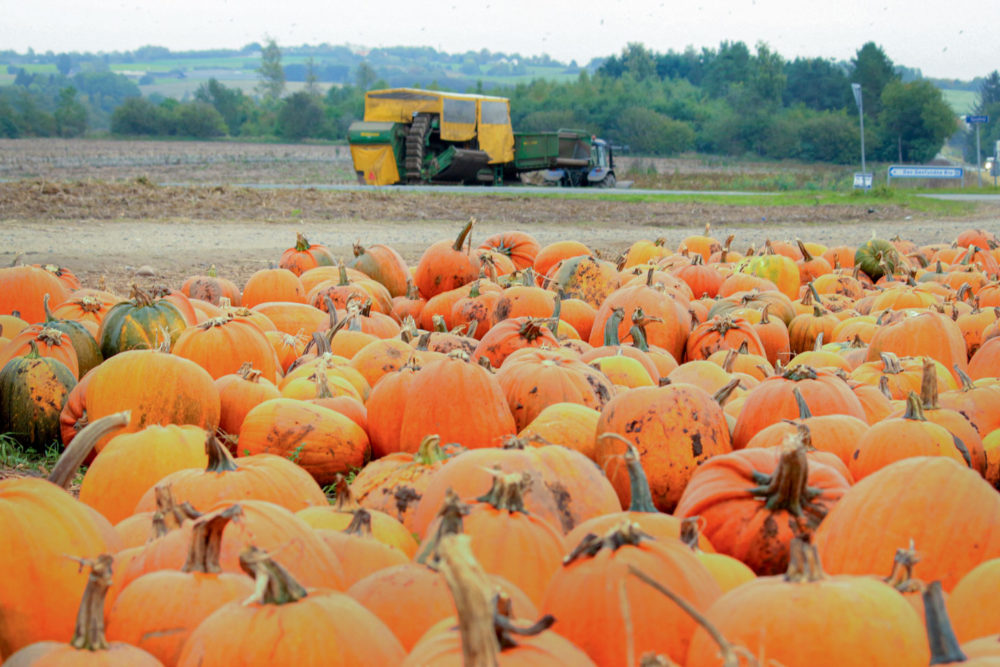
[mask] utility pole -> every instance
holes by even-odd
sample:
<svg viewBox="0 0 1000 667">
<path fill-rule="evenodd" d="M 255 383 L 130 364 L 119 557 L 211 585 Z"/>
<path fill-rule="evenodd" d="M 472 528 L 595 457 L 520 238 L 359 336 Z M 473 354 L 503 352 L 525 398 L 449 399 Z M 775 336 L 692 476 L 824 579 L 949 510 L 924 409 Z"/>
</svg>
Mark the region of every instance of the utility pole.
<svg viewBox="0 0 1000 667">
<path fill-rule="evenodd" d="M 861 159 L 862 174 L 866 174 L 865 146 L 864 137 L 863 108 L 861 84 L 856 83 L 852 83 L 852 90 L 855 98 L 859 113 L 860 131 Z"/>
</svg>

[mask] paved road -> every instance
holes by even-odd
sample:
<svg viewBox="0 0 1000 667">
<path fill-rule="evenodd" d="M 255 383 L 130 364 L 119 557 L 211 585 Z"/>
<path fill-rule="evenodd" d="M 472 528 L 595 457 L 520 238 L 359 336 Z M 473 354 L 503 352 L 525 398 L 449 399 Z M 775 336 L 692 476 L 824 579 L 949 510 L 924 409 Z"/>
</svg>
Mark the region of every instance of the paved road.
<svg viewBox="0 0 1000 667">
<path fill-rule="evenodd" d="M 255 183 L 245 184 L 233 183 L 230 187 L 242 187 L 258 189 L 310 189 L 336 191 L 353 191 L 376 190 L 390 194 L 396 192 L 443 192 L 459 194 L 483 194 L 503 196 L 526 194 L 562 194 L 584 196 L 601 196 L 660 195 L 669 196 L 692 195 L 734 196 L 758 196 L 778 193 L 760 192 L 689 190 L 671 190 L 620 188 L 611 189 L 591 188 L 563 188 L 532 186 L 457 186 L 395 185 L 376 188 L 367 185 L 353 184 L 265 184 Z M 167 182 L 159 185 L 170 186 L 192 186 L 211 187 L 211 184 L 195 183 Z"/>
<path fill-rule="evenodd" d="M 1000 194 L 994 194 L 977 193 L 973 194 L 922 194 L 918 196 L 945 200 L 962 201 L 975 201 L 996 203 L 1000 203 Z"/>
</svg>

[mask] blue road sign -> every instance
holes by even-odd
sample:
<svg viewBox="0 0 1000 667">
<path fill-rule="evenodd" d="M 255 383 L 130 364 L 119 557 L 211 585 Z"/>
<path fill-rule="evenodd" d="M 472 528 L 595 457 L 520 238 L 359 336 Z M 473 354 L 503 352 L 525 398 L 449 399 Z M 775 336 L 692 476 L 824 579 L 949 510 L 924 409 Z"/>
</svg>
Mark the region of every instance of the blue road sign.
<svg viewBox="0 0 1000 667">
<path fill-rule="evenodd" d="M 968 124 L 985 124 L 989 122 L 989 115 L 965 115 L 965 122 Z"/>
<path fill-rule="evenodd" d="M 891 178 L 917 178 L 940 179 L 959 179 L 963 177 L 963 168 L 959 167 L 925 165 L 911 166 L 903 166 L 896 165 L 888 167 L 888 176 Z"/>
</svg>

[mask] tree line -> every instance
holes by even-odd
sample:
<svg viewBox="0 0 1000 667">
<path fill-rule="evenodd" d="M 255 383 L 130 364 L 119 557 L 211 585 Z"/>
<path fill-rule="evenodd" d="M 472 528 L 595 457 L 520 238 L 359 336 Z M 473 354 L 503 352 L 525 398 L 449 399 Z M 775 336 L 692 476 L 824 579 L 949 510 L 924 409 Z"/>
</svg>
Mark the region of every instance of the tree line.
<svg viewBox="0 0 1000 667">
<path fill-rule="evenodd" d="M 817 58 L 787 60 L 761 42 L 752 50 L 743 42 L 722 42 L 718 48 L 659 53 L 634 42 L 592 71 L 583 68 L 574 80 L 563 84 L 544 79 L 486 90 L 481 84 L 465 92 L 483 92 L 509 97 L 515 130 L 551 130 L 563 127 L 580 128 L 629 147 L 637 154 L 666 155 L 695 151 L 711 154 L 854 164 L 859 158 L 858 114 L 850 84 L 860 83 L 865 117 L 865 141 L 869 160 L 917 163 L 931 160 L 960 126 L 938 88 L 914 70 L 896 66 L 874 42 L 864 44 L 848 64 Z M 285 140 L 344 140 L 349 124 L 362 117 L 364 91 L 389 86 L 377 69 L 364 60 L 354 69 L 352 82 L 320 92 L 320 68 L 310 59 L 292 77 L 305 82 L 303 90 L 287 95 L 288 68 L 282 65 L 282 51 L 272 40 L 260 48 L 259 85 L 251 94 L 210 79 L 188 100 L 144 98 L 128 79 L 108 72 L 81 72 L 74 75 L 29 75 L 20 70 L 13 86 L 0 87 L 0 136 L 77 136 L 96 129 L 123 136 L 279 138 Z M 977 113 L 989 113 L 992 122 L 983 130 L 987 142 L 1000 132 L 1000 75 L 995 71 L 981 81 Z"/>
</svg>

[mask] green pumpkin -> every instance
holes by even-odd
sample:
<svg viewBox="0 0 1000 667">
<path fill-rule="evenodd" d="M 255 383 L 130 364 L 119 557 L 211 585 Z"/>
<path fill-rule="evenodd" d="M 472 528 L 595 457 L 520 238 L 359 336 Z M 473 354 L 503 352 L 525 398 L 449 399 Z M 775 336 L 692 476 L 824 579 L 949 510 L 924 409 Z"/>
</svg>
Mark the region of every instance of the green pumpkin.
<svg viewBox="0 0 1000 667">
<path fill-rule="evenodd" d="M 902 264 L 902 259 L 897 249 L 891 242 L 874 237 L 866 243 L 858 248 L 855 254 L 855 264 L 875 282 L 888 273 L 893 275 Z"/>
<path fill-rule="evenodd" d="M 103 357 L 107 359 L 120 352 L 137 349 L 154 349 L 160 347 L 168 339 L 171 346 L 187 326 L 187 322 L 178 308 L 165 299 L 153 299 L 137 287 L 133 287 L 132 299 L 117 304 L 110 309 L 103 320 L 99 332 L 98 340 Z"/>
<path fill-rule="evenodd" d="M 46 319 L 43 325 L 47 328 L 55 329 L 67 335 L 77 355 L 79 366 L 79 376 L 83 377 L 87 372 L 101 363 L 104 359 L 99 346 L 93 335 L 79 322 L 67 319 L 58 319 L 53 316 L 48 304 L 48 294 L 43 299 L 43 306 Z"/>
<path fill-rule="evenodd" d="M 31 351 L 26 355 L 12 359 L 0 371 L 0 433 L 9 433 L 23 446 L 43 453 L 49 445 L 60 441 L 60 414 L 70 392 L 77 382 L 73 372 L 59 360 L 40 356 L 36 344 L 30 341 Z"/>
</svg>

